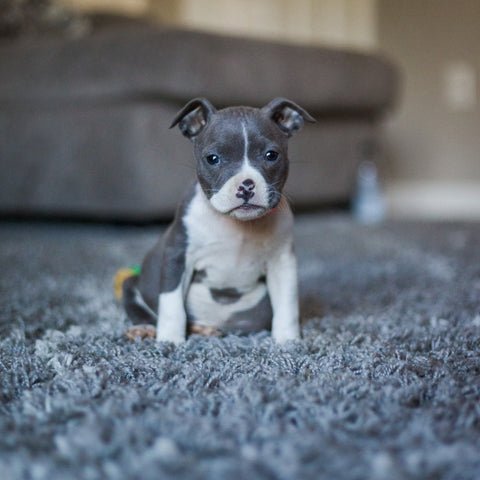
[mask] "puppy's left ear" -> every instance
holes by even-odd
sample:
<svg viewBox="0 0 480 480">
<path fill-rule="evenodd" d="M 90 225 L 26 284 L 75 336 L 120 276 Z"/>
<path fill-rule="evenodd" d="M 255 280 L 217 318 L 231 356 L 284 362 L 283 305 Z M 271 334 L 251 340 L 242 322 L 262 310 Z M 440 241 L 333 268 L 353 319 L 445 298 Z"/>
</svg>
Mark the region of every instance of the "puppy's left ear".
<svg viewBox="0 0 480 480">
<path fill-rule="evenodd" d="M 197 98 L 188 102 L 176 115 L 169 128 L 172 128 L 178 124 L 180 129 L 184 136 L 191 139 L 200 133 L 204 128 L 210 119 L 212 115 L 216 113 L 216 110 L 208 100 L 204 98 Z"/>
<path fill-rule="evenodd" d="M 270 102 L 264 107 L 262 109 L 278 126 L 289 137 L 302 128 L 304 121 L 312 123 L 316 122 L 314 118 L 305 110 L 290 100 L 283 98 L 276 98 Z"/>
</svg>

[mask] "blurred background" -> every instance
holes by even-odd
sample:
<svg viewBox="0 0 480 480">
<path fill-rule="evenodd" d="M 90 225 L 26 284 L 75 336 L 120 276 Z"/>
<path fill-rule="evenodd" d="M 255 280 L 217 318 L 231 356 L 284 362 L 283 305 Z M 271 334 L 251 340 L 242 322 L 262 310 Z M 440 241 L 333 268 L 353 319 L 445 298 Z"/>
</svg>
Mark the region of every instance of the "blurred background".
<svg viewBox="0 0 480 480">
<path fill-rule="evenodd" d="M 236 37 L 267 40 L 301 46 L 323 47 L 385 56 L 398 70 L 398 90 L 394 106 L 382 119 L 374 157 L 389 216 L 408 218 L 461 219 L 480 219 L 480 109 L 479 100 L 480 44 L 480 1 L 476 0 L 175 0 L 54 0 L 61 8 L 78 13 L 79 17 L 100 12 L 124 16 L 134 19 L 147 19 L 160 25 L 211 32 Z M 81 31 L 82 23 L 77 21 L 76 28 Z"/>
</svg>

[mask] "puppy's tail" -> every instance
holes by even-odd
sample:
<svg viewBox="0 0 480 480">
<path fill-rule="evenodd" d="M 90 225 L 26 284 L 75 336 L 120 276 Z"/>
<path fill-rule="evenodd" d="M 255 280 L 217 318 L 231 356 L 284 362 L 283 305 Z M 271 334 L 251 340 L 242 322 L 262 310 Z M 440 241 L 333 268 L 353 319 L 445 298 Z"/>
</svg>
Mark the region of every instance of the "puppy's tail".
<svg viewBox="0 0 480 480">
<path fill-rule="evenodd" d="M 132 267 L 123 268 L 119 269 L 116 273 L 113 280 L 113 284 L 115 296 L 118 301 L 122 301 L 123 297 L 123 290 L 124 282 L 130 277 L 139 275 L 141 270 L 139 266 L 130 266 Z"/>
</svg>

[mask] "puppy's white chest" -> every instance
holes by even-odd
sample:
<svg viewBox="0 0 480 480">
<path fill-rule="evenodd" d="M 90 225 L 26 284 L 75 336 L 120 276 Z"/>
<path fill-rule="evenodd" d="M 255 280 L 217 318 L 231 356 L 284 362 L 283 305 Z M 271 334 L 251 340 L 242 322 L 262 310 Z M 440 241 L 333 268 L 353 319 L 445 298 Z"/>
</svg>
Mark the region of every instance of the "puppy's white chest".
<svg viewBox="0 0 480 480">
<path fill-rule="evenodd" d="M 187 213 L 183 221 L 186 228 L 188 241 L 187 250 L 187 266 L 205 268 L 209 267 L 225 274 L 229 273 L 235 278 L 243 272 L 263 270 L 269 258 L 286 242 L 291 241 L 293 222 L 293 218 L 287 204 L 283 205 L 281 213 L 276 212 L 252 222 L 242 222 L 219 213 L 212 209 L 198 185 L 197 192 L 192 200 Z"/>
<path fill-rule="evenodd" d="M 256 222 L 241 222 L 213 211 L 200 194 L 193 199 L 184 221 L 188 235 L 188 241 L 186 259 L 186 272 L 191 281 L 186 290 L 186 302 L 187 312 L 192 321 L 199 324 L 220 327 L 231 322 L 233 318 L 238 318 L 238 313 L 249 311 L 262 303 L 267 296 L 266 275 L 269 262 L 283 245 L 291 239 L 291 229 L 273 216 Z"/>
<path fill-rule="evenodd" d="M 234 228 L 226 221 L 223 225 L 212 221 L 214 225 L 207 236 L 200 231 L 193 231 L 189 247 L 187 251 L 187 264 L 195 271 L 205 272 L 205 283 L 216 288 L 234 287 L 241 290 L 246 290 L 253 284 L 257 282 L 260 277 L 266 273 L 266 264 L 274 246 L 271 238 L 264 235 L 256 235 L 251 232 L 246 232 L 241 229 Z"/>
</svg>

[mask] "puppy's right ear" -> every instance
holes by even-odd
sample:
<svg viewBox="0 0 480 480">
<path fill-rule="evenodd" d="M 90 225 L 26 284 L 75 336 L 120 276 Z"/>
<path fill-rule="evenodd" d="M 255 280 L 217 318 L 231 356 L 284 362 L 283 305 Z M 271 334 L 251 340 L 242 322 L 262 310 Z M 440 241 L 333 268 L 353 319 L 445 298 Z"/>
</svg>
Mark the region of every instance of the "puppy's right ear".
<svg viewBox="0 0 480 480">
<path fill-rule="evenodd" d="M 188 102 L 176 115 L 170 127 L 171 129 L 178 124 L 180 129 L 184 136 L 191 139 L 200 133 L 209 121 L 212 115 L 216 113 L 215 107 L 205 98 L 197 98 Z"/>
</svg>

